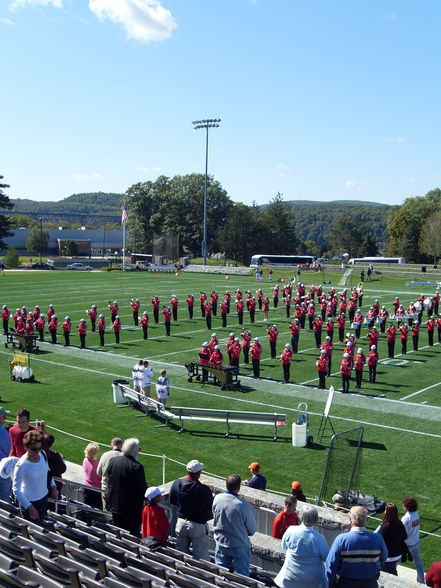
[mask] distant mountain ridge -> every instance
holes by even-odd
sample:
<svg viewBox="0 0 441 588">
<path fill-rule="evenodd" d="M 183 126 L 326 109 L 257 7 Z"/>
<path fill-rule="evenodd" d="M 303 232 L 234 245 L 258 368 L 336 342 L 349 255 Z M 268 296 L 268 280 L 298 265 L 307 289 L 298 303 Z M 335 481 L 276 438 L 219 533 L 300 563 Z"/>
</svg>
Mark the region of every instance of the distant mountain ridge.
<svg viewBox="0 0 441 588">
<path fill-rule="evenodd" d="M 21 214 L 27 212 L 45 214 L 92 214 L 115 215 L 120 215 L 122 208 L 122 194 L 98 192 L 96 193 L 84 193 L 74 194 L 60 201 L 36 201 L 28 199 L 10 199 L 14 206 L 14 213 Z"/>
</svg>

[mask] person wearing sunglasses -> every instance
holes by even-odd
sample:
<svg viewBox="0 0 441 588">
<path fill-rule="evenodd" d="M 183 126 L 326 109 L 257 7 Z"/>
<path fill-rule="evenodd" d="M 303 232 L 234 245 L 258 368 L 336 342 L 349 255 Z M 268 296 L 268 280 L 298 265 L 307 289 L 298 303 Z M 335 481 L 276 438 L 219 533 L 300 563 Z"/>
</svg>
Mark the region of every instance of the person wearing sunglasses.
<svg viewBox="0 0 441 588">
<path fill-rule="evenodd" d="M 19 502 L 24 518 L 28 519 L 37 524 L 42 525 L 47 510 L 48 494 L 48 480 L 50 477 L 50 494 L 53 499 L 57 499 L 57 491 L 54 480 L 48 475 L 49 469 L 46 455 L 42 450 L 43 436 L 41 432 L 34 430 L 30 430 L 24 435 L 23 442 L 25 453 L 18 461 L 15 468 L 13 482 L 13 492 Z"/>
</svg>

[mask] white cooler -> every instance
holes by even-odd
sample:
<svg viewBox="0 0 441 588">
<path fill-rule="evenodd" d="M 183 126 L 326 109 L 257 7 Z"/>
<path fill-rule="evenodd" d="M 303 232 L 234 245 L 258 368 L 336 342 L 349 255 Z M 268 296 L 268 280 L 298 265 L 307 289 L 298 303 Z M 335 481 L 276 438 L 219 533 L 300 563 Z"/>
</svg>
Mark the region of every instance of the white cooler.
<svg viewBox="0 0 441 588">
<path fill-rule="evenodd" d="M 300 424 L 296 423 L 292 423 L 292 445 L 295 447 L 306 447 L 307 443 L 307 424 L 305 423 Z"/>
</svg>

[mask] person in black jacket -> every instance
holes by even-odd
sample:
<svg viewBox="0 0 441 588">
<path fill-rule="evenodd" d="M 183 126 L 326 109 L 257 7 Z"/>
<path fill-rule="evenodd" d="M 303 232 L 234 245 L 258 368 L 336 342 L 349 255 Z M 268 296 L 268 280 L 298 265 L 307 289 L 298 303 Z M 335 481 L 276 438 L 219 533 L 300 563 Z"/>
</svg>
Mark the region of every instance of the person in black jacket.
<svg viewBox="0 0 441 588">
<path fill-rule="evenodd" d="M 407 533 L 403 524 L 399 518 L 397 506 L 392 502 L 388 502 L 385 507 L 385 511 L 382 523 L 378 531 L 382 536 L 388 550 L 388 558 L 381 565 L 381 570 L 390 574 L 397 575 L 397 565 L 401 560 L 402 556 L 407 550 L 405 542 L 407 538 Z"/>
<path fill-rule="evenodd" d="M 110 463 L 107 471 L 108 479 L 108 489 L 107 508 L 112 514 L 115 525 L 127 530 L 135 536 L 139 537 L 142 517 L 142 511 L 144 504 L 144 496 L 147 486 L 143 466 L 137 460 L 140 450 L 139 439 L 130 438 L 124 441 L 122 448 L 122 455 L 114 458 Z"/>
<path fill-rule="evenodd" d="M 213 498 L 212 492 L 209 487 L 198 480 L 205 465 L 196 460 L 192 460 L 186 465 L 187 473 L 186 477 L 174 481 L 170 490 L 170 504 L 176 506 L 178 519 L 176 526 L 176 548 L 188 554 L 191 543 L 194 558 L 209 561 L 209 538 L 207 521 L 213 518 L 212 510 Z"/>
</svg>

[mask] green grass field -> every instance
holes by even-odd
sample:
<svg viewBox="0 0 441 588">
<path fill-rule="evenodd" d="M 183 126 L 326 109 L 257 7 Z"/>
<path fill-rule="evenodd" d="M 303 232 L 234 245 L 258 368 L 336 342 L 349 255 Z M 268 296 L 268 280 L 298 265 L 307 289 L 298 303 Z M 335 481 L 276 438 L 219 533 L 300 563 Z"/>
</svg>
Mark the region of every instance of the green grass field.
<svg viewBox="0 0 441 588">
<path fill-rule="evenodd" d="M 6 272 L 0 279 L 0 302 L 13 311 L 25 304 L 30 310 L 38 303 L 44 313 L 52 302 L 60 320 L 59 340 L 62 344 L 61 323 L 67 313 L 73 324 L 70 348 L 43 343 L 39 354 L 31 356 L 37 383 L 21 384 L 10 380 L 9 363 L 13 350 L 2 347 L 0 368 L 2 377 L 1 402 L 13 415 L 18 407 L 27 406 L 33 418 L 44 419 L 56 437 L 56 446 L 69 460 L 81 462 L 86 438 L 107 445 L 113 435 L 140 437 L 143 453 L 167 456 L 165 477 L 170 480 L 183 473 L 182 464 L 196 457 L 205 463 L 207 471 L 223 477 L 236 470 L 245 479 L 250 461 L 260 461 L 270 489 L 288 494 L 293 479 L 300 479 L 308 498 L 318 494 L 327 452 L 329 437 L 307 449 L 292 448 L 291 423 L 296 419 L 298 402 L 307 402 L 310 414 L 310 431 L 315 439 L 328 392 L 317 390 L 316 351 L 312 332 L 302 331 L 298 353 L 291 367 L 291 384 L 283 385 L 280 360 L 271 360 L 263 315 L 256 311 L 256 323 L 250 327 L 247 312 L 244 322 L 263 343 L 261 381 L 251 379 L 251 367 L 241 364 L 241 390 L 222 391 L 217 387 L 188 381 L 184 363 L 196 358 L 202 342 L 210 336 L 196 302 L 194 321 L 189 321 L 185 300 L 190 292 L 198 299 L 200 290 L 234 291 L 238 287 L 255 291 L 257 286 L 253 276 L 244 277 L 190 274 L 115 273 L 24 272 Z M 427 332 L 422 328 L 420 336 L 420 351 L 401 356 L 399 340 L 396 344 L 396 359 L 387 360 L 385 335 L 381 335 L 378 347 L 380 358 L 375 385 L 368 385 L 366 372 L 361 392 L 355 393 L 353 375 L 350 395 L 336 394 L 331 413 L 334 426 L 338 432 L 363 424 L 365 441 L 360 479 L 362 491 L 400 504 L 403 495 L 412 494 L 417 498 L 424 531 L 440 534 L 441 504 L 438 461 L 441 448 L 441 346 L 427 347 Z M 225 426 L 195 422 L 188 425 L 188 431 L 179 436 L 173 428 L 154 428 L 158 423 L 134 410 L 114 406 L 111 384 L 115 378 L 130 378 L 132 365 L 140 358 L 148 358 L 157 373 L 163 366 L 167 369 L 172 388 L 168 406 L 176 405 L 287 412 L 289 426 L 280 430 L 280 439 L 274 443 L 271 427 L 233 426 L 231 439 L 224 438 Z M 98 333 L 87 332 L 87 350 L 79 350 L 76 327 L 90 305 L 95 303 L 109 323 L 108 300 L 119 300 L 122 324 L 121 343 L 116 346 L 112 332 L 107 332 L 105 348 L 98 347 Z M 376 298 L 390 309 L 396 295 L 405 306 L 422 292 L 433 294 L 434 287 L 407 288 L 405 278 L 386 278 L 366 283 L 363 310 Z M 156 293 L 163 304 L 169 304 L 173 292 L 180 300 L 178 323 L 172 323 L 172 337 L 165 337 L 164 322 L 154 325 L 150 300 Z M 141 299 L 141 311 L 147 308 L 150 316 L 149 339 L 143 342 L 141 328 L 133 325 L 130 303 L 132 296 Z M 269 320 L 279 327 L 278 353 L 290 338 L 284 304 L 276 310 L 270 309 Z M 162 463 L 160 458 L 143 456 L 148 482 L 157 484 L 162 482 Z M 438 537 L 424 536 L 422 540 L 423 559 L 426 566 L 439 555 L 441 543 Z M 241 332 L 233 308 L 226 329 L 222 329 L 220 317 L 213 317 L 212 331 L 216 331 L 223 344 L 230 331 Z M 303 273 L 305 286 L 322 279 L 336 286 L 341 274 L 317 275 Z M 334 338 L 333 372 L 338 370 L 342 346 Z M 340 375 L 327 378 L 327 384 L 340 388 Z M 363 326 L 360 344 L 367 353 L 366 330 Z M 270 294 L 270 285 L 264 277 L 263 292 Z M 288 273 L 276 273 L 274 278 L 287 277 Z"/>
</svg>

